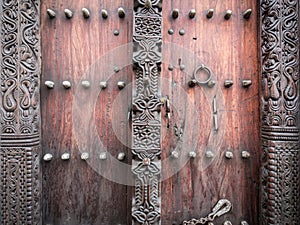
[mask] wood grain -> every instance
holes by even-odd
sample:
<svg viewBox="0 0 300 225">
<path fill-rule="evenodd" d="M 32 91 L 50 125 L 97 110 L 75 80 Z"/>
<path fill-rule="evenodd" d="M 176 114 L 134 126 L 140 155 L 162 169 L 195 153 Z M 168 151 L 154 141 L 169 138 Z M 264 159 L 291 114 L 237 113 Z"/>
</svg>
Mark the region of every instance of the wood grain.
<svg viewBox="0 0 300 225">
<path fill-rule="evenodd" d="M 255 1 L 192 1 L 188 3 L 181 1 L 164 1 L 163 5 L 164 13 L 163 17 L 164 41 L 181 46 L 186 50 L 167 49 L 164 53 L 165 63 L 162 76 L 171 81 L 172 86 L 168 85 L 164 86 L 163 94 L 170 96 L 173 107 L 178 113 L 173 113 L 170 128 L 163 146 L 163 158 L 170 157 L 170 149 L 174 148 L 176 141 L 173 129 L 174 124 L 180 123 L 181 127 L 187 127 L 186 125 L 198 121 L 194 127 L 197 137 L 183 137 L 187 143 L 196 142 L 197 157 L 188 161 L 182 170 L 163 182 L 162 193 L 162 224 L 178 224 L 186 219 L 205 217 L 220 198 L 225 198 L 231 201 L 233 205 L 232 212 L 216 220 L 216 224 L 222 224 L 226 219 L 238 225 L 243 219 L 250 224 L 258 224 L 258 189 L 259 167 L 259 120 L 258 75 L 257 10 Z M 218 106 L 219 129 L 217 133 L 213 131 L 211 90 L 207 87 L 197 86 L 191 89 L 187 85 L 195 67 L 203 63 L 211 69 L 217 84 L 211 89 L 217 89 L 215 93 Z M 181 149 L 183 156 L 180 160 L 167 161 L 163 167 L 168 173 L 187 161 L 186 156 L 190 150 L 184 144 Z M 249 20 L 243 19 L 242 12 L 249 8 L 253 9 L 253 14 Z M 252 79 L 252 86 L 246 89 L 241 86 L 242 79 Z M 181 9 L 179 18 L 174 20 L 170 15 L 173 8 Z M 227 89 L 222 85 L 225 79 L 233 79 L 234 85 Z M 224 20 L 224 14 L 227 9 L 233 10 L 233 14 L 230 20 Z M 205 156 L 205 152 L 209 150 L 213 151 L 215 155 L 214 159 L 210 161 Z M 206 18 L 206 11 L 210 8 L 214 9 L 214 16 L 210 20 Z M 181 57 L 186 69 L 182 72 L 178 67 L 177 60 Z M 197 13 L 195 19 L 189 19 L 188 13 L 194 7 Z M 251 153 L 250 159 L 242 159 L 241 153 L 245 150 Z M 233 159 L 224 158 L 225 151 L 232 151 Z M 168 63 L 175 64 L 176 68 L 173 72 L 168 71 Z M 184 89 L 187 94 L 183 95 L 178 94 L 178 86 Z M 185 30 L 185 35 L 181 36 L 178 32 L 181 28 Z M 174 31 L 173 36 L 167 33 L 171 27 Z M 186 102 L 191 102 L 194 108 L 187 106 Z M 200 78 L 205 79 L 205 74 L 199 74 Z M 191 118 L 191 110 L 196 111 Z M 184 129 L 184 133 L 192 131 Z M 176 145 L 180 145 L 179 140 Z"/>
<path fill-rule="evenodd" d="M 218 219 L 216 224 L 220 224 L 227 219 L 238 225 L 242 219 L 251 224 L 258 224 L 258 209 L 259 125 L 257 17 L 256 1 L 221 1 L 163 1 L 163 34 L 162 95 L 170 98 L 172 110 L 169 128 L 167 119 L 163 119 L 162 142 L 163 180 L 162 189 L 162 224 L 180 224 L 183 220 L 206 216 L 220 198 L 226 198 L 232 202 L 233 208 L 232 212 Z M 113 68 L 121 62 L 131 61 L 132 52 L 124 52 L 111 58 L 103 69 L 103 57 L 117 47 L 132 41 L 132 15 L 133 1 L 96 1 L 44 0 L 41 7 L 42 47 L 43 64 L 42 83 L 47 80 L 52 80 L 57 85 L 51 91 L 42 85 L 42 99 L 41 103 L 43 131 L 42 138 L 43 153 L 52 153 L 55 159 L 48 163 L 43 162 L 43 220 L 45 224 L 130 224 L 132 188 L 109 181 L 98 174 L 85 162 L 80 159 L 82 149 L 78 149 L 78 141 L 74 136 L 72 123 L 75 88 L 88 73 L 99 73 L 98 80 L 93 81 L 91 88 L 98 88 L 99 82 L 108 79 L 108 88 L 100 92 L 95 101 L 94 114 L 97 132 L 108 152 L 114 157 L 120 152 L 125 152 L 127 157 L 124 162 L 130 164 L 131 158 L 129 149 L 131 136 L 127 114 L 131 96 L 131 82 L 132 72 L 130 64 L 117 73 L 113 73 Z M 210 68 L 217 83 L 212 89 L 198 85 L 191 89 L 187 84 L 195 68 L 202 63 Z M 108 176 L 123 171 L 115 171 L 113 166 L 98 159 L 99 148 L 87 149 L 92 160 L 99 163 L 99 167 Z M 218 107 L 219 130 L 214 132 L 212 101 L 215 95 Z M 53 8 L 57 13 L 57 17 L 51 21 L 46 14 L 46 8 Z M 67 20 L 62 12 L 66 8 L 73 10 L 75 15 L 71 20 Z M 243 19 L 242 12 L 251 7 L 254 13 L 248 21 Z M 118 6 L 123 6 L 127 13 L 125 18 L 121 20 L 117 15 Z M 91 19 L 83 19 L 81 10 L 84 6 L 91 11 Z M 64 80 L 70 80 L 74 87 L 68 90 L 64 89 L 60 83 Z M 226 9 L 230 9 L 234 12 L 231 20 L 225 21 L 223 17 Z M 71 161 L 63 161 L 59 158 L 63 152 L 70 152 L 72 157 Z M 223 84 L 225 79 L 232 79 L 235 83 L 230 89 L 224 89 Z M 246 89 L 241 86 L 242 79 L 252 79 L 252 86 Z M 180 9 L 179 18 L 175 20 L 170 17 L 172 8 Z M 107 9 L 110 15 L 107 20 L 102 20 L 100 12 L 102 8 Z M 208 8 L 214 8 L 214 18 L 208 20 L 205 15 Z M 116 83 L 123 79 L 127 84 L 124 90 L 118 90 Z M 251 159 L 241 159 L 242 150 L 250 151 Z M 181 139 L 175 135 L 175 125 L 184 131 Z M 209 161 L 205 156 L 206 151 L 213 151 L 216 157 Z M 194 7 L 197 13 L 195 19 L 189 19 L 188 13 Z M 173 150 L 180 152 L 180 159 L 169 158 Z M 227 150 L 233 152 L 234 158 L 230 160 L 223 157 Z M 187 155 L 191 151 L 196 151 L 197 155 L 196 159 L 189 159 Z M 185 66 L 184 72 L 179 69 L 179 59 Z M 119 36 L 112 35 L 115 28 L 120 30 Z M 198 73 L 199 79 L 205 79 L 206 74 Z M 174 31 L 173 36 L 167 33 L 171 27 Z M 185 35 L 179 35 L 179 29 L 184 29 Z M 176 68 L 172 71 L 168 70 L 170 64 Z"/>
<path fill-rule="evenodd" d="M 73 132 L 74 124 L 72 124 L 74 97 L 82 79 L 90 76 L 89 72 L 95 70 L 105 54 L 117 47 L 131 41 L 132 25 L 132 2 L 119 0 L 115 1 L 55 1 L 48 0 L 42 2 L 41 11 L 42 43 L 43 66 L 42 83 L 47 80 L 55 81 L 55 89 L 49 90 L 42 85 L 42 95 L 43 153 L 52 153 L 55 157 L 50 163 L 43 163 L 43 224 L 68 224 L 72 225 L 79 224 L 127 224 L 130 220 L 131 198 L 126 194 L 130 191 L 130 187 L 111 182 L 98 174 L 88 163 L 80 159 L 80 155 L 83 149 L 78 149 L 77 141 Z M 98 71 L 99 75 L 98 80 L 90 80 L 91 88 L 99 88 L 99 81 L 108 78 L 108 88 L 97 96 L 90 96 L 86 101 L 95 100 L 95 123 L 99 134 L 102 138 L 103 144 L 113 158 L 120 152 L 129 153 L 126 145 L 122 145 L 112 130 L 113 113 L 112 109 L 115 98 L 120 92 L 115 84 L 120 79 L 127 81 L 132 76 L 124 69 L 116 75 L 112 69 L 109 79 L 102 68 Z M 108 177 L 112 170 L 110 164 L 99 160 L 100 149 L 97 147 L 84 150 L 90 153 L 90 159 L 101 164 L 101 168 Z M 128 12 L 124 19 L 119 19 L 116 11 L 120 5 Z M 50 20 L 45 12 L 48 8 L 55 10 L 57 15 L 55 19 Z M 127 118 L 127 102 L 114 108 L 121 113 L 125 113 Z M 90 19 L 84 19 L 81 12 L 82 7 L 88 8 L 91 13 Z M 69 20 L 65 18 L 64 11 L 66 7 L 74 12 L 73 18 Z M 63 152 L 71 152 L 71 160 L 63 161 L 59 158 Z M 67 90 L 61 85 L 63 80 L 69 80 L 73 86 Z M 109 13 L 108 19 L 104 20 L 101 16 L 101 9 L 106 9 Z M 128 141 L 127 132 L 123 132 L 123 141 Z M 116 29 L 120 29 L 120 35 L 116 36 L 112 33 Z M 118 58 L 116 57 L 110 64 L 118 64 Z M 125 162 L 131 159 L 127 157 Z"/>
</svg>

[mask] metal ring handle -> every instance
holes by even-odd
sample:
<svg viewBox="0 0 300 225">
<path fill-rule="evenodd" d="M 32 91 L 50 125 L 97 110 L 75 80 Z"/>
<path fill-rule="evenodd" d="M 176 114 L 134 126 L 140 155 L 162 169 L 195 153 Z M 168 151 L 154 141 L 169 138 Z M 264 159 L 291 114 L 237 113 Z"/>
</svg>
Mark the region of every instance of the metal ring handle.
<svg viewBox="0 0 300 225">
<path fill-rule="evenodd" d="M 194 71 L 193 77 L 196 82 L 198 83 L 196 84 L 203 85 L 208 84 L 209 82 L 212 78 L 212 73 L 210 69 L 206 66 L 203 64 L 201 64 L 201 65 L 197 67 Z M 208 79 L 202 82 L 198 80 L 196 76 L 198 71 L 202 71 L 203 70 L 208 73 Z"/>
</svg>

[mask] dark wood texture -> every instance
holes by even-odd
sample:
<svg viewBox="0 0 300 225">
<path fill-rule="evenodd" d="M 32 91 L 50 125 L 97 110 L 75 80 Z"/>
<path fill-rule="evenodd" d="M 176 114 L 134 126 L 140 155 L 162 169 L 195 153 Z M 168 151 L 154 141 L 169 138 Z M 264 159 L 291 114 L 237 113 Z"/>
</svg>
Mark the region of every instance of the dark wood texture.
<svg viewBox="0 0 300 225">
<path fill-rule="evenodd" d="M 299 105 L 299 97 L 300 93 L 299 84 L 299 1 L 283 1 L 273 0 L 271 1 L 260 1 L 261 11 L 260 17 L 261 21 L 261 62 L 261 126 L 262 148 L 263 151 L 261 177 L 260 224 L 289 224 L 294 225 L 299 224 L 300 212 L 300 171 L 299 167 L 300 163 L 300 137 L 299 128 L 300 124 Z"/>
<path fill-rule="evenodd" d="M 41 61 L 40 56 L 40 24 L 39 22 L 40 12 L 39 8 L 40 4 L 40 0 L 25 1 L 27 0 L 14 0 L 10 1 L 1 1 L 0 6 L 0 68 L 1 72 L 0 79 L 0 224 L 41 224 L 41 210 L 40 212 L 41 188 L 40 166 L 39 159 L 41 150 L 40 145 L 40 70 Z"/>
<path fill-rule="evenodd" d="M 117 111 L 125 114 L 123 121 L 118 128 L 123 124 L 127 125 L 127 114 L 129 99 L 123 104 L 115 105 L 115 99 L 120 92 L 117 86 L 117 81 L 122 80 L 129 82 L 132 74 L 125 69 L 114 75 L 114 65 L 118 65 L 121 55 L 115 56 L 107 65 L 111 70 L 97 67 L 103 59 L 104 55 L 115 48 L 132 40 L 132 13 L 133 5 L 132 1 L 50 1 L 42 2 L 41 11 L 43 68 L 42 83 L 48 80 L 55 82 L 55 89 L 48 89 L 42 84 L 42 119 L 43 133 L 42 138 L 43 154 L 50 153 L 54 156 L 51 162 L 43 162 L 43 224 L 99 224 L 128 224 L 127 219 L 131 220 L 130 213 L 131 206 L 130 198 L 127 194 L 129 187 L 112 182 L 99 175 L 90 165 L 91 161 L 102 166 L 101 170 L 108 175 L 115 172 L 108 161 L 98 159 L 101 146 L 86 146 L 88 149 L 78 149 L 80 139 L 76 140 L 73 130 L 74 126 L 72 120 L 75 114 L 73 107 L 76 95 L 75 91 L 80 91 L 80 84 L 83 79 L 88 78 L 91 72 L 97 73 L 98 77 L 94 76 L 94 80 L 89 80 L 92 86 L 86 91 L 99 90 L 99 82 L 108 79 L 108 87 L 97 96 L 88 96 L 87 101 L 91 100 L 96 102 L 94 107 L 96 120 L 91 122 L 97 125 L 97 131 L 109 153 L 114 157 L 120 152 L 125 152 L 128 157 L 126 145 L 121 144 L 112 128 L 114 120 L 121 121 L 119 114 L 112 114 Z M 118 19 L 117 8 L 123 6 L 127 14 L 124 19 Z M 89 19 L 84 19 L 80 10 L 84 7 L 88 8 L 91 14 Z M 66 19 L 63 11 L 67 8 L 74 12 L 73 19 Z M 56 18 L 50 20 L 45 11 L 49 8 L 56 12 Z M 70 161 L 63 161 L 60 157 L 64 152 L 68 152 L 72 155 Z M 80 155 L 83 151 L 90 153 L 90 159 L 86 161 L 81 160 Z M 61 85 L 64 80 L 69 80 L 72 84 L 71 89 L 66 89 Z M 101 16 L 101 9 L 106 9 L 110 15 L 105 21 Z M 121 135 L 126 144 L 127 126 Z M 120 30 L 120 36 L 113 35 L 115 28 Z M 126 96 L 131 94 L 123 90 L 120 95 Z M 86 134 L 82 134 L 82 138 L 86 138 Z"/>
<path fill-rule="evenodd" d="M 169 95 L 172 106 L 171 124 L 169 130 L 163 122 L 164 134 L 162 151 L 163 159 L 167 158 L 174 149 L 181 144 L 175 135 L 174 128 L 175 124 L 183 129 L 182 145 L 180 149 L 183 155 L 180 159 L 165 161 L 162 166 L 164 172 L 169 173 L 186 161 L 186 165 L 172 177 L 162 183 L 162 224 L 178 224 L 187 219 L 205 217 L 220 198 L 225 198 L 230 200 L 233 206 L 232 212 L 216 220 L 216 224 L 222 224 L 226 219 L 235 224 L 239 224 L 244 220 L 251 224 L 258 224 L 258 189 L 260 145 L 259 138 L 259 91 L 258 56 L 258 36 L 257 5 L 255 1 L 186 1 L 163 1 L 163 35 L 164 45 L 168 42 L 179 45 L 163 51 L 164 64 L 161 76 L 169 81 L 164 83 L 162 91 L 163 95 Z M 197 85 L 193 88 L 189 88 L 187 84 L 195 68 L 202 63 L 209 67 L 212 71 L 216 85 L 212 88 Z M 218 115 L 219 129 L 216 133 L 213 126 L 213 99 L 216 95 Z M 254 11 L 249 21 L 243 18 L 242 13 L 250 8 Z M 187 154 L 195 147 L 190 143 L 195 143 L 196 159 L 187 160 Z M 242 82 L 245 78 L 252 80 L 252 86 L 246 88 L 242 87 Z M 227 78 L 233 80 L 233 86 L 229 88 L 224 88 L 223 83 Z M 180 10 L 178 19 L 172 19 L 171 10 L 176 8 Z M 214 9 L 214 15 L 212 19 L 206 19 L 206 12 L 210 8 Z M 188 17 L 189 9 L 196 8 L 196 15 L 193 20 Z M 232 10 L 233 14 L 229 20 L 223 19 L 227 9 Z M 246 150 L 251 154 L 250 158 L 244 160 L 240 154 Z M 212 159 L 208 159 L 204 154 L 208 151 L 212 151 L 216 156 Z M 224 158 L 225 151 L 230 151 L 234 154 L 232 159 Z M 181 71 L 178 63 L 179 57 L 185 66 L 185 70 Z M 176 67 L 173 71 L 168 71 L 169 63 Z M 204 80 L 206 75 L 199 72 L 198 76 Z M 168 31 L 171 27 L 174 31 L 173 35 L 168 35 Z M 185 35 L 179 35 L 179 29 L 184 29 Z M 193 133 L 190 129 L 194 129 Z"/>
</svg>

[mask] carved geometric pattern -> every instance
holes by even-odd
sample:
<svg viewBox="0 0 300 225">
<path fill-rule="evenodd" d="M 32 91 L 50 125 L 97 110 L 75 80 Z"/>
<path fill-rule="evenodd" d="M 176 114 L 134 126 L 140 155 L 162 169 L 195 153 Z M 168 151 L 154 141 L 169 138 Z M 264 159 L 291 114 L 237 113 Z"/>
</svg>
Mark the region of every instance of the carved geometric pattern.
<svg viewBox="0 0 300 225">
<path fill-rule="evenodd" d="M 0 166 L 1 170 L 0 175 L 0 182 L 1 192 L 0 196 L 1 210 L 0 212 L 1 224 L 39 224 L 40 219 L 39 210 L 39 184 L 38 180 L 39 168 L 38 148 L 33 149 L 31 148 L 0 148 Z"/>
<path fill-rule="evenodd" d="M 133 125 L 133 135 L 135 136 L 132 148 L 135 149 L 160 149 L 160 126 L 146 125 Z"/>
<path fill-rule="evenodd" d="M 300 121 L 299 108 L 299 23 L 299 0 L 271 0 L 269 1 L 261 0 L 261 33 L 262 91 L 262 119 L 261 130 L 263 145 L 263 162 L 261 174 L 261 224 L 266 225 L 285 224 L 294 225 L 299 223 L 300 213 L 300 198 L 299 193 L 300 185 L 299 181 L 300 177 L 299 165 L 300 159 L 299 125 Z"/>
<path fill-rule="evenodd" d="M 162 58 L 161 52 L 162 20 L 161 9 L 159 6 L 160 0 L 136 0 L 135 5 L 139 6 L 135 8 L 134 15 L 134 27 L 133 36 L 134 44 L 133 61 L 135 64 L 135 84 L 133 88 L 132 113 L 132 153 L 134 157 L 132 164 L 132 171 L 135 176 L 135 192 L 132 203 L 132 224 L 153 225 L 161 224 L 160 217 L 161 212 L 160 205 L 160 183 L 161 163 L 158 157 L 161 153 L 161 110 L 162 102 L 160 98 L 159 75 L 159 69 Z"/>
<path fill-rule="evenodd" d="M 300 176 L 299 172 L 300 168 L 299 162 L 300 158 L 299 143 L 272 142 L 264 141 L 264 149 L 262 167 L 262 185 L 263 191 L 262 196 L 262 214 L 267 216 L 262 216 L 262 224 L 275 224 L 294 225 L 298 224 L 300 216 L 299 194 Z"/>
<path fill-rule="evenodd" d="M 139 36 L 151 38 L 149 37 L 160 37 L 161 35 L 161 27 L 162 19 L 159 17 L 147 17 L 135 16 L 134 27 L 135 27 L 135 31 L 134 36 Z"/>
<path fill-rule="evenodd" d="M 40 173 L 39 169 L 40 135 L 40 113 L 39 102 L 40 96 L 39 92 L 40 66 L 40 48 L 39 19 L 40 15 L 39 10 L 39 0 L 6 0 L 0 2 L 0 69 L 0 152 L 0 186 L 1 193 L 0 198 L 0 216 L 1 224 L 41 224 L 40 207 Z"/>
</svg>

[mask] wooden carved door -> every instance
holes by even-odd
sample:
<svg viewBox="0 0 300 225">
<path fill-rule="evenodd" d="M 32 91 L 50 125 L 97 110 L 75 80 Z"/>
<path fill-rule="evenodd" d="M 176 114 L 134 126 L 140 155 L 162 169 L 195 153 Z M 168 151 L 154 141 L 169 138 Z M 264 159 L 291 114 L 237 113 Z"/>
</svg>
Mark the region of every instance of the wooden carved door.
<svg viewBox="0 0 300 225">
<path fill-rule="evenodd" d="M 247 1 L 233 0 L 216 1 L 144 0 L 89 0 L 9 0 L 1 2 L 1 98 L 0 207 L 0 224 L 91 225 L 180 225 L 212 224 L 271 225 L 284 224 L 295 225 L 299 223 L 299 8 L 298 0 Z"/>
</svg>

